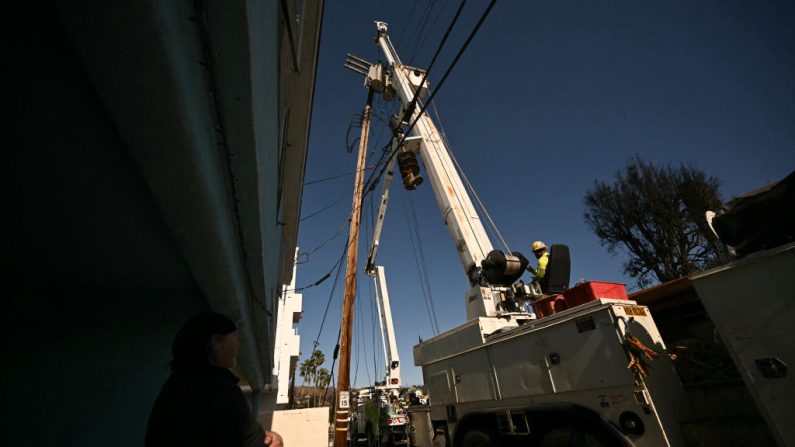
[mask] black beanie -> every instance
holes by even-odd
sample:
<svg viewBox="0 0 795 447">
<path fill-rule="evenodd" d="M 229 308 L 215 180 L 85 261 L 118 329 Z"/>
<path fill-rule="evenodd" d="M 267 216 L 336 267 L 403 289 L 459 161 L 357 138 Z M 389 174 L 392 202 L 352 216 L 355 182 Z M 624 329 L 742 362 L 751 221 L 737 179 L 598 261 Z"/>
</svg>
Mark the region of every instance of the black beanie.
<svg viewBox="0 0 795 447">
<path fill-rule="evenodd" d="M 211 312 L 207 312 L 196 315 L 187 321 L 175 337 L 172 347 L 172 370 L 179 371 L 201 368 L 209 365 L 209 357 L 208 344 L 212 336 L 229 334 L 237 330 L 235 322 L 222 314 Z"/>
</svg>

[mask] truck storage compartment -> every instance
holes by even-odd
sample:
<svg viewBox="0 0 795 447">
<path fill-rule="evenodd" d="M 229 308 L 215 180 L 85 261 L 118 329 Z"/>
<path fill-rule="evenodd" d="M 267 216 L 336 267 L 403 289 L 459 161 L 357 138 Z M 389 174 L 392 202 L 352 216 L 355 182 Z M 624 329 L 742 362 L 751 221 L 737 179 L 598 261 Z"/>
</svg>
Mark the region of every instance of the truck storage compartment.
<svg viewBox="0 0 795 447">
<path fill-rule="evenodd" d="M 542 318 L 564 310 L 568 308 L 565 297 L 562 295 L 549 295 L 532 302 L 532 304 L 537 318 Z"/>
<path fill-rule="evenodd" d="M 602 298 L 627 300 L 628 298 L 624 284 L 620 283 L 592 281 L 588 281 L 577 285 L 574 287 L 563 292 L 563 295 L 569 308 Z"/>
<path fill-rule="evenodd" d="M 571 289 L 565 290 L 562 294 L 556 295 L 548 295 L 531 303 L 538 318 L 545 317 L 561 311 L 603 298 L 623 300 L 628 300 L 628 298 L 624 284 L 620 283 L 590 281 L 579 284 Z"/>
</svg>

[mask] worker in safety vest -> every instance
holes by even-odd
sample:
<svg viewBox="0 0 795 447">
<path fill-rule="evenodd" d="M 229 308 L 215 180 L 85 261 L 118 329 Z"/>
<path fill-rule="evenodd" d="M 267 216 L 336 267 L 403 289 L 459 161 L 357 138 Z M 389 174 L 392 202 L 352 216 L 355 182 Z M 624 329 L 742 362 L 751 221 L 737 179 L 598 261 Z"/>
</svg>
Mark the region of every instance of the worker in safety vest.
<svg viewBox="0 0 795 447">
<path fill-rule="evenodd" d="M 368 438 L 368 447 L 376 444 L 380 438 L 380 432 L 379 434 L 381 412 L 380 403 L 377 398 L 368 398 L 365 402 L 366 431 Z"/>
<path fill-rule="evenodd" d="M 538 260 L 538 264 L 536 268 L 534 268 L 530 265 L 528 265 L 527 270 L 533 274 L 536 280 L 542 280 L 546 274 L 546 270 L 549 259 L 549 254 L 546 245 L 541 241 L 535 241 L 532 245 L 532 250 L 535 256 Z"/>
</svg>

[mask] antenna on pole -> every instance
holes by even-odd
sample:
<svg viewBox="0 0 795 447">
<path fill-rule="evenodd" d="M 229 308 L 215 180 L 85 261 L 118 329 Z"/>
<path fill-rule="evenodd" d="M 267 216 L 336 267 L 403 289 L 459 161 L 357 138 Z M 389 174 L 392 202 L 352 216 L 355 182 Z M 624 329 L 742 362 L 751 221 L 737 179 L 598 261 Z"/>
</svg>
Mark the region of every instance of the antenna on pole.
<svg viewBox="0 0 795 447">
<path fill-rule="evenodd" d="M 350 53 L 346 55 L 346 61 L 344 67 L 349 69 L 366 77 L 367 77 L 369 72 L 370 68 L 373 64 Z"/>
</svg>

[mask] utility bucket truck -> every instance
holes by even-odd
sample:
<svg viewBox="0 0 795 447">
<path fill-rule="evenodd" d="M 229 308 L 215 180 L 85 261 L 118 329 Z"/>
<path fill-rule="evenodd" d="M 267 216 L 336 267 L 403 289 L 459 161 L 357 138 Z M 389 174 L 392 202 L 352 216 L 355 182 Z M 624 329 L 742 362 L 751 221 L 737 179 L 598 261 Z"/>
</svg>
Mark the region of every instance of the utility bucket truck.
<svg viewBox="0 0 795 447">
<path fill-rule="evenodd" d="M 376 441 L 382 445 L 408 445 L 410 437 L 409 417 L 401 400 L 400 360 L 398 355 L 384 268 L 368 262 L 366 273 L 372 277 L 376 287 L 376 299 L 385 358 L 386 370 L 384 381 L 359 390 L 356 401 L 356 410 L 352 415 L 349 432 L 352 441 L 356 445 L 362 438 L 366 438 L 371 445 Z M 374 260 L 374 251 L 371 247 L 369 262 Z M 374 241 L 377 241 L 378 229 Z"/>
<path fill-rule="evenodd" d="M 693 408 L 693 418 L 682 425 L 688 445 L 753 446 L 795 446 L 795 428 L 790 409 L 795 400 L 795 376 L 788 370 L 795 362 L 795 289 L 790 282 L 795 268 L 795 171 L 784 179 L 734 199 L 716 213 L 707 213 L 712 228 L 726 247 L 728 256 L 737 255 L 736 259 L 712 269 L 692 274 L 633 294 L 631 298 L 649 306 L 663 336 L 677 358 L 674 363 Z"/>
<path fill-rule="evenodd" d="M 386 22 L 377 22 L 377 44 L 385 56 L 386 64 L 372 64 L 350 55 L 354 70 L 365 76 L 368 87 L 388 100 L 398 98 L 402 105 L 400 115 L 392 117 L 393 142 L 386 168 L 391 176 L 394 159 L 406 190 L 416 189 L 427 177 L 462 265 L 469 287 L 464 296 L 468 322 L 414 346 L 414 365 L 421 366 L 430 401 L 426 433 L 416 433 L 418 445 L 457 446 L 680 446 L 684 444 L 678 421 L 688 416 L 689 409 L 684 392 L 668 357 L 666 348 L 647 308 L 627 299 L 625 293 L 595 294 L 582 303 L 568 302 L 569 306 L 548 306 L 542 319 L 522 310 L 529 303 L 567 303 L 568 269 L 567 248 L 552 249 L 548 276 L 557 276 L 556 293 L 517 282 L 529 262 L 519 253 L 494 249 L 455 164 L 450 148 L 425 110 L 430 100 L 425 98 L 429 90 L 426 71 L 402 63 L 389 38 Z M 419 159 L 424 163 L 424 172 L 420 174 Z"/>
<path fill-rule="evenodd" d="M 389 190 L 393 177 L 394 159 L 388 163 L 388 171 L 384 180 L 378 214 L 369 251 L 365 273 L 373 279 L 382 343 L 384 348 L 385 374 L 384 381 L 358 391 L 356 411 L 352 415 L 349 432 L 353 444 L 359 444 L 360 437 L 366 437 L 369 444 L 388 445 L 408 445 L 410 441 L 410 432 L 409 417 L 401 401 L 400 361 L 398 352 L 384 267 L 375 264 L 381 233 L 389 199 Z"/>
</svg>

